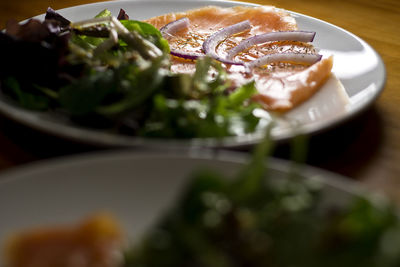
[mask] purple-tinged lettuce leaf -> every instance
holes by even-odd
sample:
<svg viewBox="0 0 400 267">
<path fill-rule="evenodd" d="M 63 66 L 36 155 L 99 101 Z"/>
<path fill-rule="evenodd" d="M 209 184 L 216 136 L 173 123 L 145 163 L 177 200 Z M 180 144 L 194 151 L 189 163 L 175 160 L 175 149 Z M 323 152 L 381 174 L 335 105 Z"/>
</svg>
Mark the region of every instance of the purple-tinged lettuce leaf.
<svg viewBox="0 0 400 267">
<path fill-rule="evenodd" d="M 117 17 L 118 20 L 129 20 L 129 16 L 125 11 L 125 10 L 121 8 Z"/>
<path fill-rule="evenodd" d="M 71 22 L 67 19 L 54 10 L 50 7 L 48 7 L 45 17 L 45 20 L 54 20 L 60 22 L 60 26 L 63 27 L 67 27 L 69 26 Z"/>
<path fill-rule="evenodd" d="M 66 63 L 64 57 L 68 51 L 68 47 L 69 33 L 61 36 L 56 33 L 60 32 L 56 28 L 59 23 L 55 21 L 50 21 L 42 22 L 32 19 L 24 24 L 19 24 L 12 20 L 7 24 L 6 33 L 0 31 L 0 59 L 0 78 L 4 78 L 10 76 L 29 81 L 33 83 L 45 86 L 53 86 L 58 84 L 58 75 L 63 67 Z"/>
<path fill-rule="evenodd" d="M 19 24 L 17 21 L 13 20 L 8 21 L 6 27 L 6 32 L 7 34 L 16 38 L 20 40 L 31 42 L 40 42 L 44 40 L 49 37 L 52 32 L 47 25 L 35 19 L 30 19 L 27 23 L 23 24 Z"/>
</svg>

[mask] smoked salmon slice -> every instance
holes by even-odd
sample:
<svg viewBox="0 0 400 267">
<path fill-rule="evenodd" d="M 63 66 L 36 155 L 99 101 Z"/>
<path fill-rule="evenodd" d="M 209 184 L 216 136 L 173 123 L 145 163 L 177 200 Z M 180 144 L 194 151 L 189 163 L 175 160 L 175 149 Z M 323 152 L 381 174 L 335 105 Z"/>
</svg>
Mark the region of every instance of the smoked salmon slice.
<svg viewBox="0 0 400 267">
<path fill-rule="evenodd" d="M 122 246 L 122 231 L 117 221 L 111 216 L 107 214 L 99 214 L 88 218 L 77 225 L 59 226 L 27 230 L 14 236 L 8 241 L 6 249 L 6 266 L 15 267 L 66 267 L 70 266 L 74 267 L 83 266 L 112 267 L 119 266 L 118 253 Z"/>
<path fill-rule="evenodd" d="M 239 44 L 243 40 L 256 35 L 270 32 L 299 30 L 295 19 L 286 11 L 271 6 L 245 7 L 239 6 L 228 8 L 212 6 L 205 7 L 185 12 L 171 13 L 151 18 L 146 21 L 159 29 L 171 22 L 186 17 L 191 21 L 188 27 L 176 32 L 167 38 L 172 49 L 194 53 L 203 53 L 202 46 L 205 40 L 214 33 L 224 28 L 248 19 L 252 27 L 248 30 L 231 36 L 227 38 L 217 46 L 216 51 L 220 56 L 226 56 L 228 51 Z M 331 73 L 333 60 L 331 56 L 311 65 L 289 62 L 278 62 L 255 68 L 250 71 L 242 66 L 223 64 L 234 87 L 237 87 L 255 79 L 258 94 L 251 99 L 260 103 L 268 111 L 288 111 L 308 99 L 320 89 Z M 290 41 L 275 41 L 253 46 L 235 56 L 235 61 L 249 62 L 266 55 L 274 53 L 302 53 L 317 54 L 316 49 L 309 43 Z M 172 57 L 171 71 L 178 73 L 193 73 L 195 69 L 195 61 L 176 57 Z"/>
<path fill-rule="evenodd" d="M 333 58 L 329 57 L 320 61 L 300 72 L 288 75 L 285 77 L 280 77 L 276 75 L 266 79 L 263 77 L 257 80 L 259 94 L 254 95 L 252 99 L 260 103 L 266 110 L 283 111 L 289 110 L 311 97 L 324 83 L 328 79 L 330 75 L 333 63 Z M 263 83 L 262 86 L 258 84 Z"/>
</svg>

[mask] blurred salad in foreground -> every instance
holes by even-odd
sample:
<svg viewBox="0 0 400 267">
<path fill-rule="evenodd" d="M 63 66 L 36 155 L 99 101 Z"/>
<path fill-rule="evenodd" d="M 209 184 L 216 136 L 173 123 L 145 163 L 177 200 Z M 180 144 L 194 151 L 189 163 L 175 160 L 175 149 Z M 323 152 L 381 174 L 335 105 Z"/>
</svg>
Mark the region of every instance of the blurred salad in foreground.
<svg viewBox="0 0 400 267">
<path fill-rule="evenodd" d="M 148 23 L 129 19 L 128 15 L 122 10 L 116 18 L 107 10 L 103 10 L 94 18 L 72 23 L 49 7 L 44 22 L 33 19 L 22 25 L 13 20 L 8 23 L 5 32 L 0 32 L 0 43 L 2 48 L 0 52 L 0 86 L 2 92 L 24 108 L 52 112 L 65 117 L 72 122 L 86 127 L 131 135 L 151 137 L 168 137 L 181 138 L 234 136 L 254 132 L 260 123 L 260 118 L 254 115 L 257 104 L 248 102 L 249 98 L 256 90 L 252 81 L 229 94 L 230 85 L 225 71 L 217 61 L 207 57 L 197 60 L 196 71 L 193 75 L 172 73 L 169 68 L 170 64 L 169 47 L 168 43 L 157 29 Z"/>
<path fill-rule="evenodd" d="M 234 177 L 226 177 L 222 174 L 211 170 L 199 170 L 188 177 L 189 183 L 178 200 L 149 230 L 142 240 L 130 240 L 132 245 L 122 245 L 126 242 L 117 221 L 108 215 L 101 215 L 89 218 L 76 226 L 34 229 L 19 233 L 9 240 L 6 251 L 7 267 L 52 267 L 56 266 L 75 267 L 136 267 L 181 266 L 222 267 L 352 267 L 356 266 L 371 267 L 393 267 L 400 266 L 400 221 L 394 207 L 385 201 L 374 201 L 366 196 L 349 195 L 345 202 L 328 196 L 329 191 L 320 180 L 310 179 L 293 175 L 285 179 L 274 179 L 267 171 L 265 159 L 271 148 L 270 142 L 263 142 L 256 150 L 251 161 Z"/>
</svg>

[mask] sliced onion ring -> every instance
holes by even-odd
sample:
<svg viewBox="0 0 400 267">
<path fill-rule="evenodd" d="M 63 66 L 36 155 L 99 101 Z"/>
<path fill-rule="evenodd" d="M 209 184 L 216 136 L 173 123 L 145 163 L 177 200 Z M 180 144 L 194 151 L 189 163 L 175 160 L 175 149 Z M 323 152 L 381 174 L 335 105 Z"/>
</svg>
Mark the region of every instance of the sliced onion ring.
<svg viewBox="0 0 400 267">
<path fill-rule="evenodd" d="M 165 39 L 169 39 L 167 38 L 170 37 L 176 32 L 186 28 L 190 25 L 190 21 L 187 17 L 183 17 L 183 18 L 173 21 L 160 28 L 160 31 L 162 35 Z M 186 59 L 194 60 L 200 57 L 204 56 L 204 54 L 200 53 L 181 51 L 182 50 L 171 49 L 170 54 L 174 56 Z"/>
<path fill-rule="evenodd" d="M 170 54 L 174 56 L 186 59 L 194 60 L 199 58 L 200 57 L 204 57 L 205 55 L 201 53 L 192 52 L 188 52 L 179 50 L 175 50 L 171 49 Z"/>
<path fill-rule="evenodd" d="M 178 31 L 188 27 L 190 24 L 190 22 L 188 18 L 187 17 L 183 17 L 183 18 L 173 21 L 165 25 L 161 28 L 160 27 L 160 31 L 164 38 L 165 38 L 172 35 L 173 34 Z"/>
<path fill-rule="evenodd" d="M 246 20 L 224 28 L 208 37 L 203 44 L 203 49 L 206 55 L 207 55 L 217 60 L 222 62 L 222 63 L 234 65 L 244 65 L 244 63 L 230 60 L 227 59 L 219 56 L 216 52 L 216 48 L 220 42 L 221 42 L 230 36 L 237 33 L 242 32 L 251 28 L 251 24 L 250 24 L 249 20 Z"/>
<path fill-rule="evenodd" d="M 247 67 L 251 68 L 263 66 L 271 63 L 282 62 L 293 62 L 300 63 L 313 64 L 321 60 L 322 56 L 322 55 L 317 54 L 301 53 L 272 53 L 274 54 L 269 54 L 259 58 L 246 64 Z"/>
<path fill-rule="evenodd" d="M 253 36 L 249 38 L 242 41 L 228 52 L 227 57 L 228 60 L 232 60 L 234 56 L 242 51 L 247 49 L 255 45 L 273 41 L 290 41 L 309 42 L 313 41 L 316 33 L 309 31 L 283 31 L 281 32 L 271 32 Z"/>
</svg>

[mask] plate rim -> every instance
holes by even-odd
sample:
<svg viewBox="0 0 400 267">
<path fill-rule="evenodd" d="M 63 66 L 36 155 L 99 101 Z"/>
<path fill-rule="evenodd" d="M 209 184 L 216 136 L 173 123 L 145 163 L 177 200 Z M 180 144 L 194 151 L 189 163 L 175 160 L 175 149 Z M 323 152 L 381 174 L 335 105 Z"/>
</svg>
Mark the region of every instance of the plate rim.
<svg viewBox="0 0 400 267">
<path fill-rule="evenodd" d="M 0 92 L 0 112 L 6 117 L 18 123 L 35 130 L 61 138 L 79 143 L 102 147 L 144 147 L 155 148 L 159 147 L 170 148 L 196 147 L 237 148 L 247 148 L 261 141 L 264 135 L 263 131 L 237 136 L 218 138 L 213 137 L 205 138 L 178 139 L 176 138 L 149 138 L 110 133 L 67 123 L 58 123 L 51 120 L 41 119 L 34 118 L 32 114 L 49 114 L 45 112 L 28 110 L 13 104 L 6 95 Z M 299 16 L 320 23 L 327 25 L 345 33 L 361 43 L 363 47 L 368 47 L 373 53 L 378 62 L 379 68 L 382 73 L 382 80 L 377 80 L 376 89 L 372 95 L 365 102 L 354 107 L 351 110 L 334 117 L 327 120 L 320 121 L 307 126 L 300 126 L 299 129 L 285 129 L 277 134 L 272 133 L 273 140 L 279 143 L 286 142 L 299 134 L 302 134 L 311 136 L 328 131 L 356 117 L 372 106 L 372 105 L 384 90 L 387 80 L 387 72 L 385 64 L 381 56 L 374 48 L 361 38 L 345 29 L 323 20 L 308 15 L 276 7 L 279 9 L 287 11 L 292 15 Z M 233 5 L 256 6 L 262 6 L 259 4 L 248 2 L 224 0 L 117 0 L 115 1 L 104 1 L 68 7 L 56 10 L 61 13 L 81 7 L 91 8 L 96 6 L 113 5 L 120 3 L 126 3 L 130 5 L 137 3 L 170 3 L 183 2 L 216 4 L 220 3 Z M 42 18 L 45 14 L 41 14 L 32 18 Z"/>
<path fill-rule="evenodd" d="M 0 188 L 8 184 L 18 182 L 24 182 L 25 179 L 32 179 L 35 175 L 55 172 L 59 169 L 69 170 L 70 168 L 83 167 L 95 163 L 113 164 L 122 160 L 137 161 L 155 159 L 168 159 L 177 160 L 185 158 L 194 161 L 205 160 L 210 161 L 225 162 L 244 166 L 251 159 L 252 155 L 246 152 L 227 150 L 218 150 L 206 148 L 194 148 L 172 149 L 168 150 L 160 149 L 133 150 L 128 148 L 94 151 L 57 157 L 30 162 L 22 165 L 12 167 L 0 173 Z M 348 194 L 355 195 L 368 195 L 374 192 L 368 188 L 361 182 L 331 171 L 305 164 L 297 164 L 290 160 L 267 156 L 264 160 L 267 170 L 274 170 L 286 175 L 294 168 L 299 171 L 299 175 L 305 179 L 315 179 L 319 181 L 324 185 L 334 188 Z"/>
</svg>

